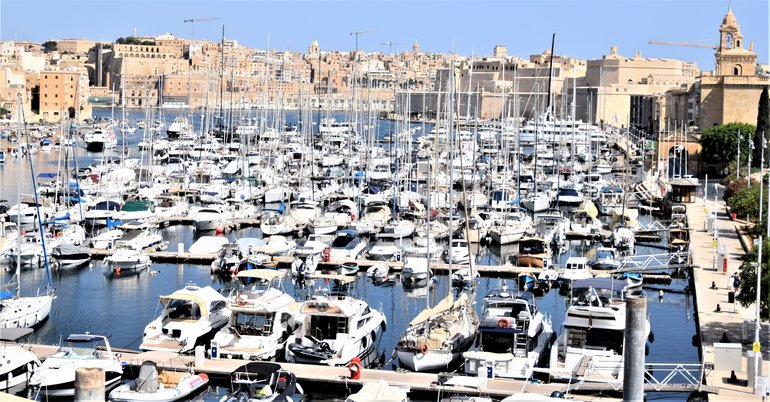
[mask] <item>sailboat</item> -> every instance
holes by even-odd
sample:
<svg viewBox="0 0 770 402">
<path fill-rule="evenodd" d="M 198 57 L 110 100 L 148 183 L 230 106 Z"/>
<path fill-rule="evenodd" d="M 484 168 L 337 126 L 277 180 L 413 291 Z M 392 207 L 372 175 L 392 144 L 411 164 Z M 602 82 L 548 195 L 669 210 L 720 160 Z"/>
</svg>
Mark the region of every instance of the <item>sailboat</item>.
<svg viewBox="0 0 770 402">
<path fill-rule="evenodd" d="M 396 348 L 397 356 L 401 366 L 413 371 L 431 371 L 448 368 L 460 358 L 473 344 L 479 324 L 479 319 L 473 307 L 473 298 L 464 293 L 455 299 L 450 285 L 449 293 L 443 300 L 433 307 L 427 307 L 414 318 L 407 326 L 405 335 L 401 338 Z M 453 113 L 449 113 L 449 139 L 450 149 L 453 142 L 454 126 L 452 119 Z M 448 105 L 454 104 L 454 93 L 450 92 Z M 453 192 L 450 186 L 449 199 L 453 206 Z M 453 169 L 449 169 L 450 182 L 453 181 Z M 449 263 L 450 278 L 452 270 L 452 259 Z M 471 257 L 469 269 L 473 270 L 473 262 Z M 452 227 L 452 219 L 450 214 L 450 227 Z M 467 199 L 462 203 L 467 206 Z M 454 77 L 450 75 L 450 83 Z"/>
<path fill-rule="evenodd" d="M 35 296 L 21 296 L 21 258 L 16 258 L 15 287 L 15 294 L 0 287 L 0 328 L 28 328 L 35 327 L 48 318 L 53 301 L 56 297 L 51 284 L 51 277 L 45 245 L 44 227 L 40 215 L 39 202 L 37 202 L 37 188 L 34 178 L 34 171 L 32 171 L 33 185 L 37 208 L 37 220 L 43 244 L 44 265 L 47 273 L 48 287 L 43 293 L 39 293 Z M 21 232 L 19 227 L 17 233 L 17 246 L 21 255 Z M 17 182 L 17 197 L 19 197 L 21 177 Z M 17 136 L 21 137 L 21 115 Z M 19 105 L 21 111 L 21 95 L 19 95 Z M 31 156 L 29 162 L 32 170 Z"/>
<path fill-rule="evenodd" d="M 406 332 L 397 345 L 396 350 L 401 367 L 414 371 L 431 371 L 446 368 L 459 359 L 461 355 L 471 347 L 475 339 L 476 329 L 478 325 L 478 318 L 473 308 L 472 300 L 464 293 L 456 301 L 450 293 L 434 307 L 425 309 L 408 324 Z"/>
</svg>

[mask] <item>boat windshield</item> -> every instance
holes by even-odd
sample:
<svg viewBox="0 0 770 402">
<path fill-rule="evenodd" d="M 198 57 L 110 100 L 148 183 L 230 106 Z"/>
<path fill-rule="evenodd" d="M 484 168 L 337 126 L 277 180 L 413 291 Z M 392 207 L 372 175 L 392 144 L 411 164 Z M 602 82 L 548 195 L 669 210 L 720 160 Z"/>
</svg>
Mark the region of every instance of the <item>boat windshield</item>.
<svg viewBox="0 0 770 402">
<path fill-rule="evenodd" d="M 603 250 L 597 250 L 597 259 L 599 260 L 614 259 L 614 252 L 611 250 L 605 249 Z"/>
<path fill-rule="evenodd" d="M 75 360 L 80 359 L 91 359 L 100 357 L 100 352 L 93 347 L 81 347 L 67 346 L 59 349 L 52 357 L 54 358 L 71 359 Z"/>
<path fill-rule="evenodd" d="M 274 313 L 269 312 L 249 313 L 239 312 L 235 318 L 235 322 L 234 326 L 240 335 L 259 336 L 266 336 L 270 334 L 272 330 L 273 319 Z"/>
</svg>

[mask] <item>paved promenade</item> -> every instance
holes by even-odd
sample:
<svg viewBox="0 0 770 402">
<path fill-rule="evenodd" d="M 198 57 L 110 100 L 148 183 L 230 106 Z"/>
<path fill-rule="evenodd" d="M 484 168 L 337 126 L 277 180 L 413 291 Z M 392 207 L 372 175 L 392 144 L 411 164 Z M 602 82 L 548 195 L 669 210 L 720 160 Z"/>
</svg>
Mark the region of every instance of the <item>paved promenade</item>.
<svg viewBox="0 0 770 402">
<path fill-rule="evenodd" d="M 737 230 L 740 224 L 729 219 L 723 200 L 716 201 L 712 199 L 705 203 L 701 197 L 693 204 L 687 204 L 688 223 L 691 230 L 691 247 L 694 264 L 699 267 L 693 269 L 700 340 L 703 347 L 703 358 L 707 364 L 714 364 L 714 343 L 721 342 L 724 333 L 731 343 L 743 343 L 743 369 L 735 375 L 744 382 L 740 384 L 732 384 L 727 381 L 731 373 L 727 371 L 711 371 L 706 378 L 706 384 L 720 388 L 718 394 L 709 396 L 709 401 L 744 401 L 761 399 L 753 394 L 752 388 L 745 385 L 748 375 L 747 365 L 751 362 L 747 357 L 747 352 L 751 350 L 754 337 L 755 306 L 743 307 L 736 303 L 728 303 L 728 292 L 733 290 L 730 276 L 739 270 L 744 252 Z M 718 214 L 715 224 L 718 234 L 718 245 L 723 249 L 728 260 L 726 274 L 720 260 L 715 263 L 714 252 L 714 233 L 705 231 L 707 210 Z M 770 365 L 768 361 L 768 347 L 770 347 L 767 322 L 761 331 L 764 375 L 770 375 Z M 750 246 L 750 239 L 744 236 L 744 243 Z M 750 325 L 743 326 L 745 321 L 751 321 Z M 718 304 L 721 311 L 716 311 Z M 712 290 L 712 284 L 717 288 Z"/>
</svg>

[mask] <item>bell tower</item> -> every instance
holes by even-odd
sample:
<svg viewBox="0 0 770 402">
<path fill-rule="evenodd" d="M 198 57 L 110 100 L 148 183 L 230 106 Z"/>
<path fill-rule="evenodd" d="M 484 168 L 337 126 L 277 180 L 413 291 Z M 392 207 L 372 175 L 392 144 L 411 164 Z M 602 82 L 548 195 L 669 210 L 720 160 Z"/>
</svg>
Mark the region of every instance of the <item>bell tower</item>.
<svg viewBox="0 0 770 402">
<path fill-rule="evenodd" d="M 715 55 L 716 59 L 716 75 L 721 76 L 751 76 L 756 75 L 756 54 L 750 49 L 748 50 L 744 49 L 744 39 L 734 14 L 730 5 L 726 14 L 723 19 L 719 29 L 720 35 L 720 42 Z"/>
</svg>

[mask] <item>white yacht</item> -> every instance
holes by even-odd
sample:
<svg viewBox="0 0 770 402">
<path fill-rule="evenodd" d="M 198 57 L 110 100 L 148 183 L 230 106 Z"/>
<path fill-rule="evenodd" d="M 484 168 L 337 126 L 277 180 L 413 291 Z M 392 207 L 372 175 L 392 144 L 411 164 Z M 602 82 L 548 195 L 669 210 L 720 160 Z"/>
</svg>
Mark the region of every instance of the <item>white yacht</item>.
<svg viewBox="0 0 770 402">
<path fill-rule="evenodd" d="M 625 302 L 626 282 L 606 278 L 593 278 L 574 282 L 572 288 L 573 302 L 567 310 L 564 322 L 564 331 L 559 337 L 551 350 L 548 373 L 556 380 L 567 381 L 600 381 L 623 382 L 623 356 L 624 334 L 626 322 L 626 309 Z M 650 329 L 647 319 L 644 331 L 649 336 Z"/>
<path fill-rule="evenodd" d="M 306 363 L 339 366 L 347 365 L 356 356 L 364 367 L 370 367 L 378 358 L 377 344 L 386 327 L 386 318 L 383 313 L 370 307 L 365 301 L 338 293 L 336 295 L 328 294 L 317 294 L 301 304 L 300 311 L 304 316 L 302 325 L 297 331 L 292 343 L 287 345 L 285 357 L 289 363 Z M 336 275 L 314 275 L 314 279 L 322 282 L 328 280 L 337 286 L 346 287 L 355 281 L 355 277 Z"/>
<path fill-rule="evenodd" d="M 558 270 L 559 275 L 558 280 L 560 284 L 560 288 L 562 291 L 566 291 L 570 289 L 573 282 L 577 280 L 582 280 L 594 277 L 588 264 L 588 259 L 584 257 L 569 257 L 562 268 Z"/>
<path fill-rule="evenodd" d="M 588 263 L 592 269 L 601 270 L 612 270 L 620 268 L 621 264 L 617 257 L 617 249 L 610 247 L 597 247 L 594 254 Z"/>
<path fill-rule="evenodd" d="M 622 208 L 625 194 L 622 187 L 615 185 L 606 185 L 600 189 L 596 203 L 600 214 L 605 215 L 611 215 L 616 208 Z"/>
<path fill-rule="evenodd" d="M 88 210 L 83 213 L 83 216 L 87 224 L 94 226 L 107 226 L 108 220 L 115 221 L 121 209 L 121 204 L 115 201 L 103 199 L 99 199 Z"/>
<path fill-rule="evenodd" d="M 454 264 L 468 264 L 472 258 L 469 252 L 469 247 L 468 242 L 464 239 L 452 239 L 448 248 L 445 253 L 444 258 L 445 262 L 450 262 Z"/>
<path fill-rule="evenodd" d="M 138 274 L 143 270 L 148 269 L 151 264 L 151 260 L 149 256 L 140 249 L 136 249 L 127 245 L 119 245 L 111 255 L 105 257 L 104 261 L 107 267 L 107 274 L 117 277 L 122 276 L 134 275 Z"/>
<path fill-rule="evenodd" d="M 259 269 L 240 271 L 236 276 L 240 283 L 239 290 L 231 294 L 228 300 L 228 307 L 231 312 L 229 325 L 220 330 L 213 338 L 212 345 L 217 345 L 220 357 L 247 360 L 274 360 L 282 355 L 287 341 L 302 321 L 298 305 L 290 295 L 286 294 L 282 287 L 282 271 Z"/>
<path fill-rule="evenodd" d="M 192 211 L 191 216 L 193 220 L 194 229 L 198 232 L 204 232 L 218 230 L 222 232 L 224 227 L 231 218 L 230 214 L 225 210 L 224 206 L 215 204 Z"/>
<path fill-rule="evenodd" d="M 227 307 L 227 299 L 214 289 L 208 286 L 203 288 L 193 285 L 189 285 L 169 295 L 160 297 L 160 303 L 163 310 L 159 317 L 148 324 L 144 331 L 143 339 L 140 349 L 145 351 L 152 350 L 183 353 L 191 353 L 197 345 L 205 345 L 219 329 L 226 325 L 230 317 L 230 311 Z"/>
<path fill-rule="evenodd" d="M 384 226 L 381 233 L 378 234 L 379 237 L 385 237 L 396 238 L 398 239 L 411 236 L 414 232 L 415 226 L 413 222 L 408 220 L 395 220 L 397 221 L 392 221 Z"/>
<path fill-rule="evenodd" d="M 478 374 L 479 370 L 486 371 L 488 363 L 492 365 L 495 377 L 523 379 L 530 379 L 535 367 L 543 367 L 548 361 L 549 351 L 555 337 L 550 318 L 542 314 L 536 306 L 533 294 L 529 292 L 515 294 L 504 287 L 492 290 L 485 298 L 479 327 L 480 337 L 479 350 L 463 353 L 465 374 Z"/>
<path fill-rule="evenodd" d="M 432 274 L 429 268 L 429 262 L 426 257 L 410 256 L 405 258 L 401 276 L 402 281 L 405 287 L 414 288 L 427 286 Z"/>
<path fill-rule="evenodd" d="M 488 231 L 488 234 L 492 242 L 502 245 L 514 243 L 518 242 L 532 225 L 532 219 L 520 212 L 516 212 L 505 215 L 501 221 L 495 221 Z"/>
<path fill-rule="evenodd" d="M 45 397 L 74 397 L 75 375 L 76 369 L 81 367 L 96 368 L 103 368 L 105 376 L 105 390 L 109 390 L 119 384 L 123 373 L 123 366 L 111 349 L 108 339 L 109 335 L 91 334 L 87 332 L 82 334 L 71 334 L 66 339 L 67 345 L 59 348 L 54 354 L 50 356 L 34 371 L 29 384 Z"/>
<path fill-rule="evenodd" d="M 99 128 L 86 133 L 84 137 L 85 147 L 88 152 L 101 152 L 106 149 L 115 148 L 117 145 L 117 139 L 114 130 L 111 128 Z"/>
<path fill-rule="evenodd" d="M 330 259 L 337 259 L 354 260 L 359 258 L 363 253 L 366 248 L 366 240 L 358 237 L 355 231 L 347 230 L 341 230 L 337 232 L 337 237 L 332 242 L 329 248 L 329 255 Z"/>
<path fill-rule="evenodd" d="M 41 364 L 36 354 L 15 342 L 17 340 L 33 332 L 31 328 L 25 328 L 15 329 L 5 328 L 0 333 L 0 392 L 14 393 L 22 391 L 26 388 L 34 369 Z"/>
<path fill-rule="evenodd" d="M 401 260 L 402 248 L 397 244 L 397 240 L 386 237 L 378 237 L 376 241 L 366 253 L 367 258 L 371 260 L 386 261 Z"/>
</svg>

